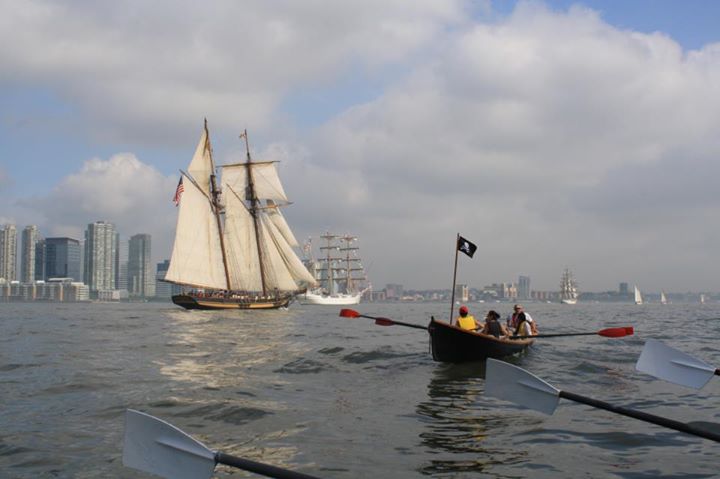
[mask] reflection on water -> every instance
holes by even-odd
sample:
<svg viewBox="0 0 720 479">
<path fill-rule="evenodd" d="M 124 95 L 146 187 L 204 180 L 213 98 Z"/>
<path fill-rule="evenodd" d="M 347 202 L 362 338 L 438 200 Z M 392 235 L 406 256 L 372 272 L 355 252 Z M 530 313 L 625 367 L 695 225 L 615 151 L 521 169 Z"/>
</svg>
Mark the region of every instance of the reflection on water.
<svg viewBox="0 0 720 479">
<path fill-rule="evenodd" d="M 417 405 L 417 412 L 423 419 L 425 430 L 420 434 L 421 444 L 429 449 L 432 458 L 421 468 L 421 472 L 426 475 L 450 474 L 468 472 L 483 472 L 488 466 L 501 462 L 511 461 L 526 454 L 522 451 L 503 450 L 488 446 L 486 438 L 507 425 L 505 419 L 494 414 L 483 395 L 483 387 L 485 372 L 485 361 L 455 365 L 442 365 L 436 369 L 427 387 L 427 399 Z"/>
</svg>

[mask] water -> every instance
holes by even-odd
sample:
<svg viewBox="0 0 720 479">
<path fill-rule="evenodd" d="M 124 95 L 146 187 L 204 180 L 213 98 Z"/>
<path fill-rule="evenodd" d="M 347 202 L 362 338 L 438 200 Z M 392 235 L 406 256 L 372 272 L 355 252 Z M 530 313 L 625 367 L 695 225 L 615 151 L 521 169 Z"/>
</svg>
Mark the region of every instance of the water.
<svg viewBox="0 0 720 479">
<path fill-rule="evenodd" d="M 716 477 L 720 444 L 564 400 L 553 416 L 545 416 L 483 395 L 484 363 L 454 365 L 432 362 L 425 331 L 408 328 L 375 326 L 371 320 L 338 318 L 339 308 L 293 305 L 284 312 L 188 312 L 168 304 L 0 304 L 0 478 L 142 478 L 151 476 L 121 466 L 124 410 L 131 407 L 164 419 L 215 450 L 327 478 L 439 478 Z M 544 332 L 593 331 L 614 326 L 635 326 L 636 336 L 617 339 L 589 336 L 538 340 L 527 355 L 510 360 L 561 389 L 681 421 L 720 421 L 720 378 L 716 377 L 700 392 L 651 378 L 633 369 L 646 338 L 654 337 L 718 367 L 717 340 L 720 335 L 720 304 L 677 304 L 670 305 L 584 304 L 573 306 L 528 303 L 526 307 Z M 374 304 L 356 306 L 363 313 L 426 325 L 431 314 L 445 318 L 449 306 L 440 303 Z M 510 305 L 475 304 L 472 313 L 481 318 L 490 306 L 508 314 Z M 249 473 L 219 466 L 215 477 L 253 477 Z"/>
</svg>

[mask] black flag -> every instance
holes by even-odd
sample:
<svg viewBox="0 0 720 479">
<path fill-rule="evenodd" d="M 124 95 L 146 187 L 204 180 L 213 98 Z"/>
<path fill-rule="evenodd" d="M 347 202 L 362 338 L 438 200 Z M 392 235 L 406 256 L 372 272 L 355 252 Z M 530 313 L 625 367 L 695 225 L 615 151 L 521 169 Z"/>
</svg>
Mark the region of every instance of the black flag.
<svg viewBox="0 0 720 479">
<path fill-rule="evenodd" d="M 458 238 L 457 249 L 472 258 L 477 248 L 477 246 L 471 242 L 460 236 Z"/>
</svg>

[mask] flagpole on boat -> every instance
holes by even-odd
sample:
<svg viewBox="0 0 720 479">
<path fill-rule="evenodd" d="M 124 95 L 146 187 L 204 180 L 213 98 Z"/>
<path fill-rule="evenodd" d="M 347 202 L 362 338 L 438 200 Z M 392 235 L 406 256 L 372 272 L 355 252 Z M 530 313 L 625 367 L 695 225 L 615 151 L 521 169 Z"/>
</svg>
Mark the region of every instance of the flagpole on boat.
<svg viewBox="0 0 720 479">
<path fill-rule="evenodd" d="M 458 253 L 459 249 L 458 246 L 460 237 L 459 233 L 456 234 L 455 249 L 454 247 L 455 253 L 453 279 L 451 297 L 451 306 L 450 315 L 448 323 L 452 325 L 453 323 L 453 318 L 455 298 L 456 280 L 457 267 L 458 257 Z"/>
</svg>

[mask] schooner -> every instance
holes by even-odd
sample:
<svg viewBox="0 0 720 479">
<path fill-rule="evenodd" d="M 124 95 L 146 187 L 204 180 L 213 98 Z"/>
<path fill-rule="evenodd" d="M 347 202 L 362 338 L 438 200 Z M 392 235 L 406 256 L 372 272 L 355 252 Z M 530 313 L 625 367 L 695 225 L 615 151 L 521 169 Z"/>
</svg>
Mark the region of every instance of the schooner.
<svg viewBox="0 0 720 479">
<path fill-rule="evenodd" d="M 280 211 L 280 207 L 290 204 L 286 196 L 273 161 L 252 161 L 246 131 L 240 137 L 245 139 L 246 161 L 242 163 L 221 165 L 222 175 L 217 177 L 206 119 L 201 137 L 187 172 L 182 171 L 176 199 L 179 207 L 174 247 L 165 281 L 184 286 L 184 293 L 172 296 L 173 303 L 188 309 L 269 309 L 286 307 L 292 298 L 317 283 L 293 249 L 298 243 Z"/>
</svg>

